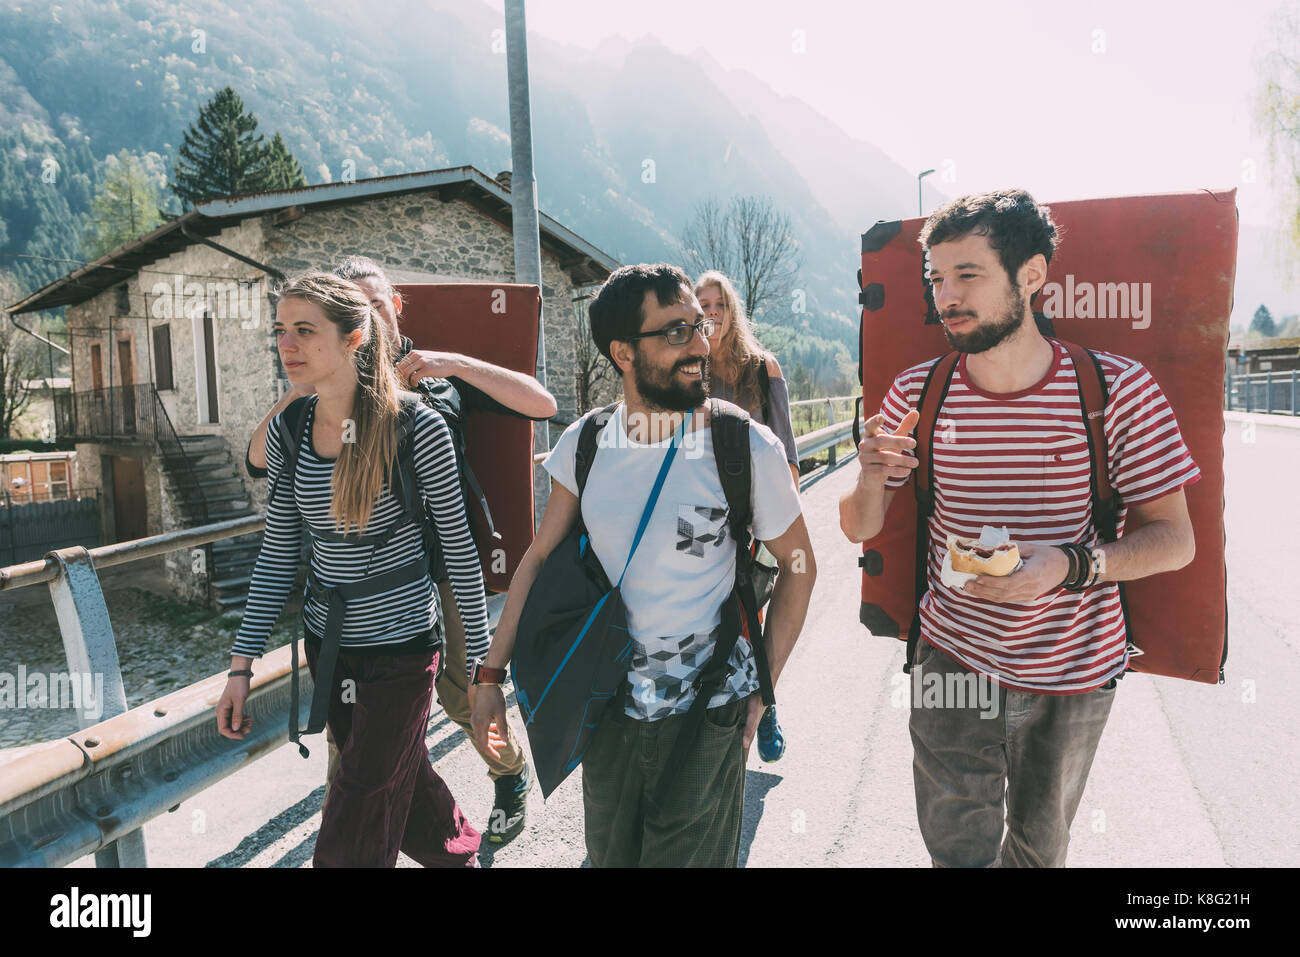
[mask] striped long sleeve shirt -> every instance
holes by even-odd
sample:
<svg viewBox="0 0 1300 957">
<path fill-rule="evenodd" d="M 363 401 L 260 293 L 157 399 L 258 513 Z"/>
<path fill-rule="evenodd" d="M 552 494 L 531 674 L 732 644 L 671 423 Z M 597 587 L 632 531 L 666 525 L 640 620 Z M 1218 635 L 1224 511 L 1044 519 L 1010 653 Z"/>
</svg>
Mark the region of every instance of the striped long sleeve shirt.
<svg viewBox="0 0 1300 957">
<path fill-rule="evenodd" d="M 266 640 L 289 595 L 300 561 L 301 528 L 335 531 L 330 514 L 334 460 L 318 455 L 310 438 L 316 399 L 308 402 L 293 491 L 275 481 L 286 461 L 277 418 L 269 425 L 266 451 L 269 480 L 274 493 L 268 504 L 265 536 L 253 573 L 243 619 L 231 653 L 258 658 L 264 651 Z M 464 509 L 450 430 L 439 414 L 420 403 L 416 409 L 412 435 L 415 470 L 443 549 L 451 584 L 466 631 L 467 668 L 489 650 L 488 621 L 481 568 Z M 395 649 L 432 628 L 438 617 L 438 592 L 428 575 L 421 580 L 347 603 L 340 646 L 346 652 L 381 653 Z M 418 558 L 424 547 L 420 528 L 409 521 L 386 483 L 373 509 L 367 534 L 381 533 L 396 522 L 402 525 L 383 547 L 314 539 L 311 559 L 314 576 L 324 585 L 352 582 L 400 567 Z M 305 627 L 317 636 L 324 636 L 327 607 L 308 595 L 304 609 Z"/>
</svg>

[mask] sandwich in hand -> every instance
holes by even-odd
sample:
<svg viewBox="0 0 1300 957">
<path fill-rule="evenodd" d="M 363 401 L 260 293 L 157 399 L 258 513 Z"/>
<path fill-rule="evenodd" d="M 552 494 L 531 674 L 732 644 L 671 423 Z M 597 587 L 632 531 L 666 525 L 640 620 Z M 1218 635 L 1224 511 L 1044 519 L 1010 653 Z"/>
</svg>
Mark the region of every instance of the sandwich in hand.
<svg viewBox="0 0 1300 957">
<path fill-rule="evenodd" d="M 949 534 L 947 540 L 951 566 L 954 572 L 1002 577 L 1015 571 L 1021 562 L 1018 546 L 1009 540 L 1009 535 L 1004 528 L 999 532 L 986 525 L 980 539 L 968 539 Z"/>
</svg>

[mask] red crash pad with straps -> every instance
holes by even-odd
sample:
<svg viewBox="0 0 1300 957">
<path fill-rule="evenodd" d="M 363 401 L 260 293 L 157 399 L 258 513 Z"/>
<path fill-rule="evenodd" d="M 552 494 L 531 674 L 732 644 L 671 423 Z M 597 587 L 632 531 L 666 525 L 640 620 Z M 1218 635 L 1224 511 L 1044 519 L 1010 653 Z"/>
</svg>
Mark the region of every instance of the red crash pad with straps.
<svg viewBox="0 0 1300 957">
<path fill-rule="evenodd" d="M 519 372 L 535 376 L 541 303 L 538 286 L 504 283 L 405 283 L 396 286 L 404 302 L 399 327 L 418 349 L 461 353 Z M 534 532 L 533 429 L 529 420 L 476 410 L 466 413 L 464 427 L 468 459 L 485 494 L 500 541 L 491 539 L 478 509 L 470 509 L 488 590 L 505 592 L 515 568 L 532 541 Z"/>
<path fill-rule="evenodd" d="M 1144 652 L 1130 659 L 1134 670 L 1210 683 L 1219 682 L 1226 653 L 1226 572 L 1224 560 L 1222 399 L 1238 235 L 1235 190 L 1086 200 L 1049 204 L 1063 237 L 1048 269 L 1048 282 L 1031 303 L 1040 327 L 1050 336 L 1142 361 L 1170 400 L 1186 443 L 1203 476 L 1185 492 L 1198 546 L 1194 561 L 1185 568 L 1125 584 L 1130 638 Z M 862 236 L 860 364 L 865 418 L 875 414 L 895 377 L 903 370 L 951 350 L 930 295 L 923 253 L 917 241 L 923 218 L 878 223 Z M 863 545 L 861 621 L 875 634 L 905 638 L 915 609 L 914 579 L 916 502 L 910 485 L 895 495 L 881 532 Z M 1139 526 L 1130 515 L 1126 533 Z"/>
</svg>

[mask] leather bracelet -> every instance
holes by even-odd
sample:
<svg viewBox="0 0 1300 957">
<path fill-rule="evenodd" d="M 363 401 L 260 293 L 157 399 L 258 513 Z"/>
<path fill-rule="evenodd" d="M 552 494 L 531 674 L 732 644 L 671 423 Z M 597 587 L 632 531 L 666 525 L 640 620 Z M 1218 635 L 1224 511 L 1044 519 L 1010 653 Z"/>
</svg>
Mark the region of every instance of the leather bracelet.
<svg viewBox="0 0 1300 957">
<path fill-rule="evenodd" d="M 1061 546 L 1069 553 L 1071 560 L 1071 569 L 1070 574 L 1062 585 L 1067 590 L 1073 590 L 1077 585 L 1082 566 L 1077 550 L 1072 542 L 1067 542 Z"/>
<path fill-rule="evenodd" d="M 1089 579 L 1093 578 L 1094 570 L 1094 565 L 1090 551 L 1078 543 L 1070 543 L 1070 547 L 1074 550 L 1080 561 L 1080 572 L 1076 579 L 1067 584 L 1067 590 L 1081 592 L 1087 588 Z"/>
<path fill-rule="evenodd" d="M 1068 547 L 1068 544 L 1058 544 L 1057 547 L 1066 555 L 1068 562 L 1068 570 L 1066 575 L 1061 583 L 1056 587 L 1065 587 L 1072 581 L 1078 570 L 1078 560 L 1076 555 L 1072 549 Z"/>
<path fill-rule="evenodd" d="M 240 669 L 228 672 L 228 677 L 247 677 L 249 678 L 253 677 L 253 672 L 249 669 Z"/>
</svg>

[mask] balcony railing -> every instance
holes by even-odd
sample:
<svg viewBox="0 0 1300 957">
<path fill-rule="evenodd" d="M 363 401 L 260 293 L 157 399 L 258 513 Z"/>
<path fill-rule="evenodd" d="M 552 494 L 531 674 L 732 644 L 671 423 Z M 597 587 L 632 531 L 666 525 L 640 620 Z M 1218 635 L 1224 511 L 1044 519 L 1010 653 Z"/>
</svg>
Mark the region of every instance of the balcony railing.
<svg viewBox="0 0 1300 957">
<path fill-rule="evenodd" d="M 152 384 L 116 387 L 55 395 L 55 418 L 57 434 L 60 440 L 89 441 L 155 442 L 157 426 L 157 404 Z"/>
</svg>

